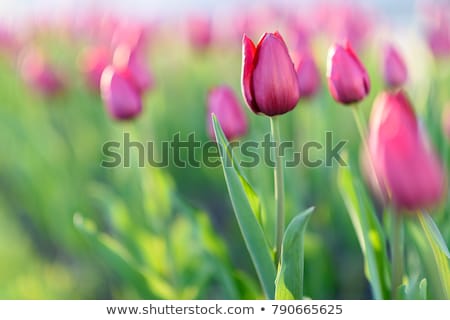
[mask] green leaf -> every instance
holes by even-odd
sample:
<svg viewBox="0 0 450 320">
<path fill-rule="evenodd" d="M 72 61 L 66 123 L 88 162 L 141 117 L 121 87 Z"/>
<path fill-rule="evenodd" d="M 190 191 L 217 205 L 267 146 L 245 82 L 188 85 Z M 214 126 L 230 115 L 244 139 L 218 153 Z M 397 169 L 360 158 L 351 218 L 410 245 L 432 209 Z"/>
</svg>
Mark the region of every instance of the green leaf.
<svg viewBox="0 0 450 320">
<path fill-rule="evenodd" d="M 372 292 L 375 299 L 390 299 L 389 285 L 390 272 L 386 247 L 386 241 L 375 211 L 359 179 L 351 172 L 350 167 L 340 167 L 338 173 L 338 185 L 348 211 L 355 230 L 364 256 L 366 275 L 371 285 Z"/>
<path fill-rule="evenodd" d="M 428 214 L 424 212 L 423 214 L 419 214 L 418 218 L 423 230 L 428 243 L 431 248 L 434 259 L 436 263 L 436 273 L 439 278 L 439 281 L 444 299 L 450 299 L 450 270 L 448 253 L 448 249 L 437 227 L 432 219 Z"/>
<path fill-rule="evenodd" d="M 243 237 L 265 294 L 268 299 L 274 299 L 275 286 L 274 283 L 276 274 L 273 260 L 262 229 L 256 218 L 252 205 L 254 202 L 254 192 L 247 194 L 246 189 L 250 188 L 249 183 L 243 184 L 243 180 L 246 181 L 240 172 L 237 164 L 234 160 L 232 155 L 228 147 L 229 144 L 214 114 L 212 117 L 215 134 L 223 166 L 224 175 L 235 214 Z"/>
<path fill-rule="evenodd" d="M 304 235 L 306 226 L 315 207 L 312 207 L 294 217 L 286 229 L 282 245 L 281 258 L 276 281 L 276 286 L 275 299 L 280 300 L 284 300 L 303 299 L 303 293 L 304 257 Z"/>
<path fill-rule="evenodd" d="M 427 298 L 427 282 L 426 278 L 424 278 L 420 281 L 419 282 L 419 278 L 415 277 L 417 278 L 410 280 L 409 279 L 407 283 L 400 286 L 399 290 L 400 294 L 400 298 L 403 300 L 426 300 Z"/>
</svg>

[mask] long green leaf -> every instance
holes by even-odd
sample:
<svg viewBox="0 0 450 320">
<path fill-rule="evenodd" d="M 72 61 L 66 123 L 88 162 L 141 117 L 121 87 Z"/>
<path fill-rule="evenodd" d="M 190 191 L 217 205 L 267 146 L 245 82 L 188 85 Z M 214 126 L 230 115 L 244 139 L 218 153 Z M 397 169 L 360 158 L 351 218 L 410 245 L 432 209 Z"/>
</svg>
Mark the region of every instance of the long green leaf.
<svg viewBox="0 0 450 320">
<path fill-rule="evenodd" d="M 282 244 L 281 259 L 276 280 L 276 287 L 275 298 L 278 300 L 284 300 L 303 299 L 303 292 L 304 258 L 304 235 L 307 224 L 314 208 L 312 207 L 294 217 L 286 229 Z"/>
<path fill-rule="evenodd" d="M 436 265 L 437 269 L 436 272 L 439 278 L 443 296 L 444 299 L 450 299 L 450 272 L 449 259 L 447 255 L 448 249 L 439 231 L 431 217 L 428 214 L 424 213 L 418 215 L 418 217 L 426 238 L 431 248 Z"/>
<path fill-rule="evenodd" d="M 357 234 L 364 257 L 366 271 L 366 275 L 371 285 L 372 292 L 375 299 L 387 299 L 390 297 L 389 290 L 389 285 L 390 273 L 386 248 L 386 243 L 384 235 L 374 209 L 369 200 L 358 178 L 353 175 L 349 167 L 340 167 L 338 174 L 338 183 L 340 191 L 352 221 L 352 223 Z"/>
<path fill-rule="evenodd" d="M 251 196 L 251 200 L 245 190 L 251 186 L 247 183 L 245 186 L 242 182 L 244 178 L 240 173 L 237 165 L 228 147 L 228 142 L 215 116 L 212 116 L 215 135 L 218 144 L 223 167 L 224 175 L 233 207 L 240 229 L 254 265 L 265 294 L 268 299 L 273 299 L 275 291 L 275 278 L 276 274 L 273 260 L 262 229 L 256 218 L 254 211 L 253 213 L 251 202 L 253 199 L 254 191 Z"/>
</svg>

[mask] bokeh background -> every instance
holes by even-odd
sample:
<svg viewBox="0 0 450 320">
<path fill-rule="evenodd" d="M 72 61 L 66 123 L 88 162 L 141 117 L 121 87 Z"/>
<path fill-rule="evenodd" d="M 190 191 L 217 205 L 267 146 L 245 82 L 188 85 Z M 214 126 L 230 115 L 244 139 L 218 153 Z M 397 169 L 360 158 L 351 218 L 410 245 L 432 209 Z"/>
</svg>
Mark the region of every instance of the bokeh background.
<svg viewBox="0 0 450 320">
<path fill-rule="evenodd" d="M 447 146 L 441 127 L 441 111 L 449 100 L 449 55 L 436 54 L 430 48 L 426 33 L 436 24 L 438 12 L 448 13 L 448 8 L 435 10 L 436 1 L 245 1 L 158 1 L 109 1 L 5 0 L 0 3 L 0 213 L 0 299 L 216 299 L 244 299 L 263 298 L 231 208 L 221 168 L 178 168 L 172 165 L 167 168 L 137 167 L 136 156 L 131 168 L 102 168 L 102 145 L 108 141 L 122 141 L 124 132 L 129 132 L 133 140 L 158 142 L 168 140 L 178 131 L 183 138 L 193 131 L 201 142 L 210 141 L 206 126 L 206 97 L 209 89 L 220 84 L 231 85 L 245 109 L 250 123 L 250 132 L 243 140 L 259 139 L 270 130 L 267 119 L 253 114 L 245 107 L 240 93 L 241 37 L 245 31 L 256 41 L 263 32 L 278 30 L 284 35 L 293 54 L 306 42 L 311 49 L 321 74 L 322 87 L 314 98 L 301 100 L 295 111 L 283 119 L 283 137 L 294 139 L 298 145 L 311 140 L 324 142 L 326 131 L 332 131 L 335 139 L 349 140 L 345 150 L 351 164 L 358 168 L 360 141 L 349 110 L 335 104 L 324 85 L 327 50 L 332 43 L 349 37 L 368 69 L 372 82 L 371 95 L 361 106 L 367 116 L 374 98 L 383 88 L 380 63 L 380 48 L 387 42 L 393 42 L 403 55 L 409 70 L 407 90 L 421 119 L 445 161 Z M 290 217 L 313 204 L 316 208 L 306 235 L 305 268 L 305 294 L 315 299 L 371 299 L 360 249 L 336 182 L 336 166 L 311 169 L 301 166 L 287 171 L 287 212 Z M 90 48 L 104 46 L 113 51 L 114 41 L 132 42 L 144 46 L 145 63 L 155 83 L 143 96 L 144 110 L 134 121 L 112 120 L 97 89 L 88 84 L 83 53 Z M 245 171 L 269 213 L 273 207 L 272 171 L 263 165 Z M 46 68 L 57 75 L 61 85 L 33 82 L 33 70 L 43 66 L 44 59 Z M 450 220 L 445 202 L 435 216 L 448 244 L 450 237 Z M 410 260 L 418 259 L 418 253 L 411 252 Z"/>
</svg>

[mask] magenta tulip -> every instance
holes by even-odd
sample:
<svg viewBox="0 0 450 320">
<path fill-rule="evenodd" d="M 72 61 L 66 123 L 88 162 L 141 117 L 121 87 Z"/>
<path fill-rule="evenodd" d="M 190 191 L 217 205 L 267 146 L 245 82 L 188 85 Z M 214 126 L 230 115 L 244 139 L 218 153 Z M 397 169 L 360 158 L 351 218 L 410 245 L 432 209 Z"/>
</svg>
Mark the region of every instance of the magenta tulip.
<svg viewBox="0 0 450 320">
<path fill-rule="evenodd" d="M 215 114 L 228 140 L 232 140 L 241 137 L 247 133 L 248 124 L 245 113 L 240 104 L 233 91 L 230 87 L 224 85 L 216 87 L 210 90 L 208 94 L 207 104 L 208 112 L 208 129 L 210 137 L 214 140 L 215 136 L 211 118 L 211 114 Z"/>
<path fill-rule="evenodd" d="M 95 47 L 86 49 L 82 54 L 80 60 L 80 68 L 83 75 L 89 87 L 94 91 L 100 91 L 100 82 L 102 74 L 105 68 L 110 64 L 111 58 L 111 54 L 108 48 L 98 46 L 100 47 Z"/>
<path fill-rule="evenodd" d="M 54 96 L 62 92 L 64 88 L 64 82 L 62 77 L 54 67 L 47 62 L 40 51 L 33 49 L 29 49 L 23 56 L 20 66 L 21 75 L 27 84 L 33 89 L 46 96 Z"/>
<path fill-rule="evenodd" d="M 312 55 L 309 51 L 305 51 L 302 55 L 301 53 L 297 68 L 297 72 L 299 87 L 300 96 L 302 97 L 308 98 L 312 97 L 316 94 L 320 87 L 320 73 Z"/>
<path fill-rule="evenodd" d="M 138 50 L 131 47 L 127 45 L 121 45 L 114 51 L 113 63 L 114 67 L 125 76 L 126 76 L 140 94 L 150 89 L 153 85 L 153 76 L 150 71 L 145 61 L 143 54 Z"/>
<path fill-rule="evenodd" d="M 388 45 L 384 50 L 383 55 L 383 72 L 384 80 L 386 84 L 389 88 L 397 88 L 403 86 L 407 80 L 408 74 L 407 69 L 405 63 L 403 59 L 399 53 L 392 45 Z"/>
<path fill-rule="evenodd" d="M 101 95 L 109 113 L 114 118 L 120 120 L 124 120 L 133 118 L 140 114 L 142 107 L 141 97 L 135 88 L 122 73 L 118 72 L 113 66 L 108 66 L 103 72 L 101 79 Z"/>
<path fill-rule="evenodd" d="M 273 116 L 283 114 L 292 110 L 297 104 L 300 98 L 299 87 L 296 70 L 289 54 L 288 49 L 283 39 L 279 33 L 265 33 L 256 47 L 252 41 L 244 34 L 243 41 L 242 87 L 242 89 L 246 102 L 253 112 L 257 113 L 262 113 L 268 116 Z"/>
<path fill-rule="evenodd" d="M 402 91 L 382 93 L 375 101 L 371 116 L 369 139 L 370 155 L 378 182 L 394 205 L 399 210 L 415 211 L 432 207 L 438 204 L 444 195 L 446 182 L 445 173 L 437 156 L 430 147 L 419 127 L 413 110 L 406 96 Z"/>
<path fill-rule="evenodd" d="M 328 87 L 333 98 L 338 102 L 345 105 L 353 104 L 360 101 L 366 97 L 370 90 L 370 82 L 368 74 L 365 68 L 350 46 L 348 42 L 343 46 L 337 44 L 330 48 L 328 53 L 327 68 Z"/>
<path fill-rule="evenodd" d="M 211 20 L 209 17 L 201 15 L 192 15 L 187 19 L 186 23 L 186 27 L 188 39 L 191 44 L 195 49 L 202 50 L 206 49 L 210 44 L 212 40 L 212 25 Z"/>
<path fill-rule="evenodd" d="M 436 58 L 446 58 L 450 57 L 450 4 L 443 4 L 441 5 L 432 6 L 429 10 L 429 16 L 426 34 L 429 46 L 433 54 Z"/>
</svg>

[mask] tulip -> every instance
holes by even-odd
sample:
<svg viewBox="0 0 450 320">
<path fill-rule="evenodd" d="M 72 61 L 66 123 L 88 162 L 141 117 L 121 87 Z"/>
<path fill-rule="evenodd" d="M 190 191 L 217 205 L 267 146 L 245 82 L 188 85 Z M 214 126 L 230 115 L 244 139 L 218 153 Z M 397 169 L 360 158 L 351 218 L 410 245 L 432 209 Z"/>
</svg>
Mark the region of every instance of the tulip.
<svg viewBox="0 0 450 320">
<path fill-rule="evenodd" d="M 208 129 L 210 137 L 214 140 L 215 136 L 212 123 L 211 114 L 215 114 L 223 130 L 226 137 L 230 140 L 238 138 L 246 134 L 248 126 L 245 113 L 240 104 L 233 91 L 230 87 L 223 85 L 225 86 L 219 86 L 214 88 L 209 91 L 207 100 L 208 116 Z"/>
<path fill-rule="evenodd" d="M 46 96 L 54 96 L 62 92 L 64 88 L 64 84 L 61 76 L 52 65 L 47 62 L 42 54 L 38 50 L 30 49 L 25 52 L 21 61 L 20 68 L 21 74 L 25 81 L 32 88 Z"/>
<path fill-rule="evenodd" d="M 143 56 L 140 51 L 129 46 L 130 45 L 122 44 L 114 51 L 113 62 L 114 67 L 128 79 L 139 93 L 142 93 L 150 89 L 153 85 L 153 76 L 148 68 L 146 64 Z"/>
<path fill-rule="evenodd" d="M 408 74 L 406 66 L 401 56 L 395 48 L 391 44 L 384 49 L 383 55 L 383 74 L 386 85 L 390 88 L 395 88 L 403 86 L 407 80 Z"/>
<path fill-rule="evenodd" d="M 345 105 L 353 104 L 360 101 L 367 96 L 370 90 L 370 82 L 368 74 L 365 68 L 350 46 L 348 42 L 343 46 L 337 44 L 329 49 L 327 63 L 327 70 L 328 86 L 331 94 L 336 101 Z"/>
<path fill-rule="evenodd" d="M 82 53 L 80 60 L 80 68 L 85 78 L 88 85 L 92 90 L 96 91 L 100 91 L 100 82 L 102 74 L 105 68 L 110 64 L 111 56 L 110 51 L 104 47 L 95 47 L 93 48 L 89 48 Z"/>
<path fill-rule="evenodd" d="M 260 113 L 270 116 L 280 115 L 290 111 L 296 106 L 300 97 L 298 80 L 296 71 L 286 45 L 279 32 L 274 33 L 267 33 L 263 35 L 256 47 L 252 41 L 244 34 L 243 41 L 242 86 L 243 94 L 247 103 L 251 110 L 257 114 Z"/>
<path fill-rule="evenodd" d="M 370 120 L 369 145 L 370 154 L 377 179 L 381 183 L 384 193 L 388 195 L 393 204 L 399 211 L 403 210 L 414 211 L 431 207 L 439 203 L 445 193 L 445 173 L 437 156 L 430 147 L 419 127 L 413 110 L 406 96 L 402 91 L 382 93 L 375 101 Z"/>
<path fill-rule="evenodd" d="M 429 22 L 427 26 L 427 31 L 426 35 L 427 37 L 428 43 L 433 54 L 437 58 L 441 58 L 450 57 L 450 12 L 449 14 L 450 7 L 447 3 L 446 5 L 432 7 L 429 11 Z"/>
<path fill-rule="evenodd" d="M 311 53 L 309 51 L 305 51 L 301 56 L 297 68 L 297 75 L 298 79 L 300 96 L 309 98 L 316 94 L 320 87 L 320 73 Z"/>
<path fill-rule="evenodd" d="M 100 86 L 102 99 L 106 106 L 108 111 L 113 118 L 120 120 L 130 119 L 136 117 L 142 111 L 142 103 L 140 95 L 133 85 L 129 82 L 126 76 L 122 73 L 118 71 L 112 66 L 108 66 L 102 73 L 101 82 Z"/>
<path fill-rule="evenodd" d="M 212 28 L 211 21 L 208 17 L 200 15 L 193 15 L 188 18 L 186 24 L 187 22 L 187 33 L 188 39 L 194 48 L 201 50 L 203 50 L 207 48 L 211 42 L 212 38 Z"/>
</svg>

